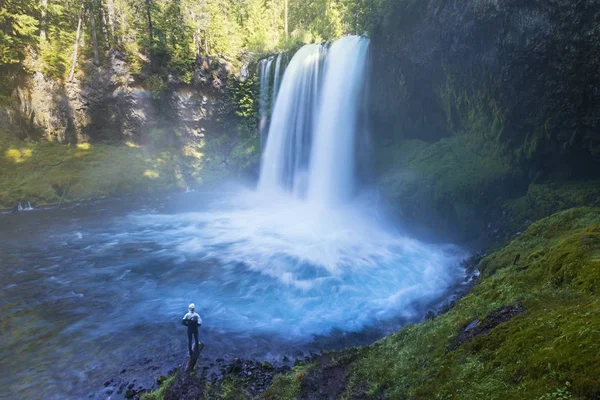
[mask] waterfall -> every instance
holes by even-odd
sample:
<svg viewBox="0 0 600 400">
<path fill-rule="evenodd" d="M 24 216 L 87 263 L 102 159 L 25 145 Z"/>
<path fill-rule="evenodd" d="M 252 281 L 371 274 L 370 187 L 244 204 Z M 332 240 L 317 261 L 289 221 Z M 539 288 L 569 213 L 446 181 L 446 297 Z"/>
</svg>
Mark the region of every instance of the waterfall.
<svg viewBox="0 0 600 400">
<path fill-rule="evenodd" d="M 264 147 L 265 138 L 267 134 L 269 125 L 269 110 L 272 112 L 274 108 L 281 81 L 281 66 L 284 53 L 279 53 L 276 58 L 272 56 L 266 59 L 261 60 L 258 65 L 258 74 L 260 83 L 259 100 L 259 113 L 260 123 L 259 130 L 261 141 L 261 145 Z M 272 64 L 275 59 L 275 67 L 272 82 L 272 91 L 270 92 L 269 90 L 271 86 L 271 76 Z M 272 103 L 269 109 L 269 101 Z"/>
<path fill-rule="evenodd" d="M 315 132 L 314 144 L 312 148 L 309 178 L 308 200 L 316 204 L 332 205 L 348 199 L 352 194 L 354 174 L 355 145 L 358 133 L 358 119 L 359 109 L 363 105 L 365 72 L 368 46 L 368 42 L 358 37 L 346 37 L 332 44 L 327 56 L 326 71 Z"/>
<path fill-rule="evenodd" d="M 26 207 L 23 207 L 22 203 L 20 202 L 18 203 L 17 210 L 20 211 L 31 211 L 35 210 L 33 206 L 31 204 L 29 200 Z"/>
<path fill-rule="evenodd" d="M 324 45 L 313 44 L 302 47 L 293 57 L 285 72 L 273 111 L 266 145 L 263 153 L 259 183 L 259 190 L 269 192 L 283 190 L 295 193 L 300 196 L 305 192 L 311 141 L 318 106 L 321 71 L 327 48 Z"/>
<path fill-rule="evenodd" d="M 287 191 L 316 205 L 330 206 L 348 199 L 353 193 L 355 169 L 355 143 L 360 132 L 358 116 L 364 103 L 362 99 L 367 62 L 368 40 L 350 35 L 335 42 L 329 46 L 325 44 L 315 44 L 304 46 L 293 57 L 285 72 L 274 107 L 266 145 L 263 153 L 259 185 L 259 191 Z"/>
<path fill-rule="evenodd" d="M 258 73 L 260 80 L 259 105 L 259 132 L 261 140 L 261 143 L 264 147 L 264 138 L 266 134 L 268 126 L 269 96 L 270 75 L 272 62 L 274 57 L 270 57 L 267 59 L 259 61 L 258 69 Z"/>
<path fill-rule="evenodd" d="M 276 102 L 277 95 L 279 91 L 279 88 L 281 80 L 281 64 L 283 56 L 283 53 L 280 53 L 277 57 L 275 65 L 274 78 L 273 86 L 272 99 L 272 109 L 273 109 Z"/>
</svg>

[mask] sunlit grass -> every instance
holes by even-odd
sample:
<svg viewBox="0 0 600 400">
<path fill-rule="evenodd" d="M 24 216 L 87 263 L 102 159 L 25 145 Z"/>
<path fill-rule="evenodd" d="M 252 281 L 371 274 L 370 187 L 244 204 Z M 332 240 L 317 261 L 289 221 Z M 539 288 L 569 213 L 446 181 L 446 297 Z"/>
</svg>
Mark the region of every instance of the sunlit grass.
<svg viewBox="0 0 600 400">
<path fill-rule="evenodd" d="M 142 174 L 146 177 L 152 179 L 156 179 L 160 177 L 160 173 L 157 171 L 148 169 Z"/>
<path fill-rule="evenodd" d="M 89 143 L 80 143 L 79 145 L 78 143 L 76 147 L 81 150 L 90 150 L 92 147 L 93 146 Z"/>
<path fill-rule="evenodd" d="M 130 141 L 127 141 L 123 143 L 128 147 L 133 148 L 140 148 L 141 146 L 135 143 Z"/>
<path fill-rule="evenodd" d="M 102 198 L 115 195 L 181 190 L 194 182 L 185 182 L 183 170 L 192 171 L 187 174 L 198 181 L 205 176 L 193 171 L 202 171 L 202 161 L 179 154 L 175 151 L 159 151 L 132 143 L 119 145 L 82 143 L 76 146 L 69 146 L 50 142 L 28 143 L 17 140 L 11 134 L 0 132 L 0 208 L 13 208 L 20 202 L 31 201 L 33 207 Z"/>
<path fill-rule="evenodd" d="M 28 148 L 26 149 L 20 149 L 10 148 L 12 149 L 7 149 L 5 152 L 5 157 L 15 163 L 22 163 L 24 162 L 31 157 L 32 153 L 32 150 Z"/>
</svg>

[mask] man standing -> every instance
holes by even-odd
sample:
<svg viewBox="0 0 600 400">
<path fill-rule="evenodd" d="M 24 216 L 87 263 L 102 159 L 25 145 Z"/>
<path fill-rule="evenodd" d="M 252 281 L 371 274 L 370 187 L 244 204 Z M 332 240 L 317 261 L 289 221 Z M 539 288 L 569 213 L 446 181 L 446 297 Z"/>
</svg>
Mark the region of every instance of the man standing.
<svg viewBox="0 0 600 400">
<path fill-rule="evenodd" d="M 195 311 L 195 306 L 192 302 L 188 307 L 189 312 L 184 315 L 182 322 L 183 325 L 187 326 L 188 342 L 188 346 L 190 357 L 192 354 L 192 336 L 194 336 L 195 342 L 195 349 L 198 350 L 199 348 L 198 331 L 199 327 L 202 323 L 201 317 Z"/>
</svg>

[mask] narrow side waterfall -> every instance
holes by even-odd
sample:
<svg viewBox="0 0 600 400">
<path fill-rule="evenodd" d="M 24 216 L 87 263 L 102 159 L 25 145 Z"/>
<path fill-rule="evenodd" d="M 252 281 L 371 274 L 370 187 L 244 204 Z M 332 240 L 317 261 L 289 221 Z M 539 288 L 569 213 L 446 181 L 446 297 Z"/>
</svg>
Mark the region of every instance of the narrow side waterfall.
<svg viewBox="0 0 600 400">
<path fill-rule="evenodd" d="M 281 67 L 282 59 L 284 55 L 285 54 L 281 53 L 276 57 L 274 76 L 273 84 L 272 99 L 272 104 L 271 108 L 273 109 L 276 103 L 277 94 L 278 94 L 280 86 L 281 80 Z"/>
<path fill-rule="evenodd" d="M 294 56 L 285 72 L 275 104 L 261 166 L 259 191 L 285 191 L 293 193 L 296 197 L 307 198 L 311 204 L 328 206 L 348 200 L 353 190 L 355 143 L 359 133 L 357 117 L 360 107 L 364 104 L 362 100 L 369 40 L 351 35 L 335 42 L 330 47 L 324 43 L 304 46 Z"/>
<path fill-rule="evenodd" d="M 273 57 L 260 61 L 258 67 L 258 74 L 260 78 L 259 108 L 259 132 L 261 140 L 261 143 L 264 147 L 264 138 L 267 132 L 269 104 L 269 92 L 270 78 L 271 66 L 273 61 Z"/>
</svg>

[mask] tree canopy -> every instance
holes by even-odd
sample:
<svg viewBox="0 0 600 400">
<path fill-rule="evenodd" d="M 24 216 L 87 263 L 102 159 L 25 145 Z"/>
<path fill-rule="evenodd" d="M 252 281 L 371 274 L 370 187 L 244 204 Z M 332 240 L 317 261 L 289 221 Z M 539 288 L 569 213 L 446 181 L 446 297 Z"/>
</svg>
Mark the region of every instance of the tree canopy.
<svg viewBox="0 0 600 400">
<path fill-rule="evenodd" d="M 98 65 L 105 64 L 112 49 L 124 53 L 134 73 L 139 73 L 146 68 L 154 74 L 175 76 L 183 82 L 190 82 L 197 58 L 208 55 L 222 57 L 235 64 L 244 55 L 260 55 L 289 49 L 303 43 L 332 40 L 348 33 L 363 33 L 368 27 L 368 21 L 380 0 L 316 0 L 312 1 L 300 0 L 0 0 L 0 93 L 7 99 L 19 74 L 39 71 L 47 76 L 60 81 L 72 80 L 81 70 L 79 64 L 89 59 Z"/>
</svg>

